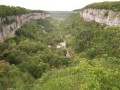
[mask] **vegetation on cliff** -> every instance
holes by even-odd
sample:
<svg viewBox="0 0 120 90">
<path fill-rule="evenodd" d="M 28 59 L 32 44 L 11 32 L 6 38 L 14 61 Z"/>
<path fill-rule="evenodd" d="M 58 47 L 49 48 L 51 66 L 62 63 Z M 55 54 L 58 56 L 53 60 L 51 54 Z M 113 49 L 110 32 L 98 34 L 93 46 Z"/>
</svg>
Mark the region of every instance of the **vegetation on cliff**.
<svg viewBox="0 0 120 90">
<path fill-rule="evenodd" d="M 84 9 L 88 8 L 99 9 L 103 9 L 112 10 L 116 12 L 119 12 L 120 10 L 120 1 L 109 2 L 105 1 L 107 2 L 94 3 L 88 5 L 83 8 Z"/>
<path fill-rule="evenodd" d="M 43 12 L 45 11 L 39 10 L 31 10 L 23 8 L 18 6 L 19 7 L 10 6 L 0 5 L 0 17 L 10 16 L 14 15 L 18 15 L 30 13 Z"/>
<path fill-rule="evenodd" d="M 90 4 L 81 9 L 76 9 L 72 11 L 77 12 L 78 12 L 78 11 L 91 8 L 94 9 L 102 9 L 111 10 L 117 12 L 119 12 L 120 10 L 120 1 L 108 2 L 110 1 L 106 1 L 104 2 L 99 2 L 98 4 L 98 2 Z"/>
</svg>

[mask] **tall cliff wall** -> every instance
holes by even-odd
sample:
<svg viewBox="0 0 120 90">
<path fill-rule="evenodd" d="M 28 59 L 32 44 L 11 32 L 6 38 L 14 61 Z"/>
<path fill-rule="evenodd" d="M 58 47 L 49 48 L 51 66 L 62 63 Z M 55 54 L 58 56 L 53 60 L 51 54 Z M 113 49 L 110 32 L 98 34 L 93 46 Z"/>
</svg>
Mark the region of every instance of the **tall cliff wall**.
<svg viewBox="0 0 120 90">
<path fill-rule="evenodd" d="M 29 13 L 31 14 L 26 14 L 14 16 L 8 16 L 4 18 L 2 17 L 0 17 L 0 41 L 4 41 L 6 37 L 6 36 L 10 35 L 11 32 L 16 32 L 14 31 L 18 29 L 32 19 L 42 19 L 46 18 L 46 17 L 45 13 Z M 5 24 L 3 23 L 7 20 L 5 19 L 12 20 L 13 20 L 13 22 L 9 24 Z"/>
<path fill-rule="evenodd" d="M 85 9 L 80 11 L 80 15 L 82 16 L 85 21 L 90 21 L 94 20 L 99 23 L 109 25 L 111 26 L 120 24 L 120 12 L 115 12 L 110 10 L 100 9 Z"/>
</svg>

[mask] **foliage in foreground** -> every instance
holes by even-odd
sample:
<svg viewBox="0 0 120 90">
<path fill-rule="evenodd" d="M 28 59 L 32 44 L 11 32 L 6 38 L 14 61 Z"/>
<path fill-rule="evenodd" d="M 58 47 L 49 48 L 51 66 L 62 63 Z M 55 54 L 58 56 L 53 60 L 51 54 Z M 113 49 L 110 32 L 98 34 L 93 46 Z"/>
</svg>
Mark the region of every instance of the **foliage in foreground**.
<svg viewBox="0 0 120 90">
<path fill-rule="evenodd" d="M 115 71 L 114 71 L 110 69 L 105 68 L 105 67 L 101 65 L 106 62 L 106 59 L 101 58 L 102 63 L 99 61 L 95 60 L 94 62 L 94 66 L 88 63 L 89 62 L 84 59 L 81 59 L 76 66 L 69 67 L 64 69 L 59 69 L 59 70 L 54 69 L 51 71 L 45 74 L 44 74 L 42 78 L 36 81 L 35 85 L 33 90 L 119 90 L 120 88 L 120 74 L 117 70 Z M 119 69 L 118 64 L 114 64 L 117 68 L 115 69 Z"/>
</svg>

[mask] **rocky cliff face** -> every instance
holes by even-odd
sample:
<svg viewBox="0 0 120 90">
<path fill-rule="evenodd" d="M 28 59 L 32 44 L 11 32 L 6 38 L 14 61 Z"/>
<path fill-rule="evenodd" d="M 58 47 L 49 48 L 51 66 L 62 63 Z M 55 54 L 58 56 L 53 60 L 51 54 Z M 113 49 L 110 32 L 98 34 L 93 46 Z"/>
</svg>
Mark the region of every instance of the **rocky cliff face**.
<svg viewBox="0 0 120 90">
<path fill-rule="evenodd" d="M 32 19 L 42 19 L 46 18 L 46 17 L 45 13 L 29 13 L 31 14 L 26 14 L 14 16 L 9 16 L 5 18 L 1 17 L 0 18 L 0 41 L 4 41 L 6 37 L 7 36 L 11 33 L 18 29 Z M 7 18 L 9 20 L 15 20 L 10 24 L 3 24 Z"/>
<path fill-rule="evenodd" d="M 119 12 L 115 12 L 110 10 L 100 9 L 85 9 L 80 11 L 80 15 L 82 16 L 84 20 L 89 21 L 95 20 L 97 22 L 103 24 L 110 25 L 111 26 L 120 24 L 120 13 Z"/>
</svg>

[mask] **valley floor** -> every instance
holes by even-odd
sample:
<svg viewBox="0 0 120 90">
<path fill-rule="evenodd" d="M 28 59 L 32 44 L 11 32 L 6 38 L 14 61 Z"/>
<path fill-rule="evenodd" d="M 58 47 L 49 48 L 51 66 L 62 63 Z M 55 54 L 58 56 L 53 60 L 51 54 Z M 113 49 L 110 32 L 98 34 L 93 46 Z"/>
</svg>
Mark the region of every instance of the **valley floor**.
<svg viewBox="0 0 120 90">
<path fill-rule="evenodd" d="M 44 20 L 34 20 L 30 22 L 20 29 L 15 32 L 15 35 L 11 35 L 6 41 L 0 44 L 0 90 L 120 90 L 120 51 L 120 46 L 119 48 L 120 42 L 120 35 L 119 26 L 114 27 L 102 25 L 94 22 L 86 22 L 77 14 L 73 14 L 66 19 L 67 20 L 62 21 L 52 18 L 48 18 Z"/>
</svg>

